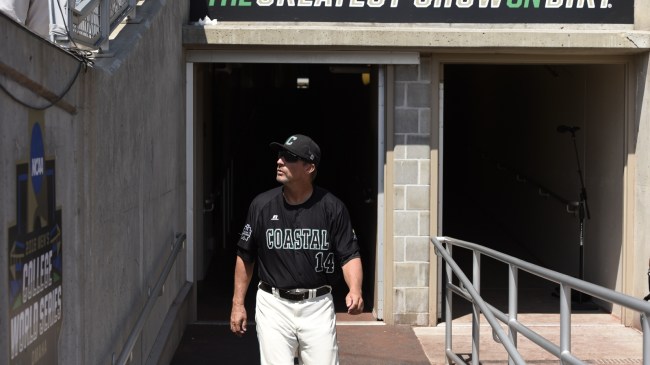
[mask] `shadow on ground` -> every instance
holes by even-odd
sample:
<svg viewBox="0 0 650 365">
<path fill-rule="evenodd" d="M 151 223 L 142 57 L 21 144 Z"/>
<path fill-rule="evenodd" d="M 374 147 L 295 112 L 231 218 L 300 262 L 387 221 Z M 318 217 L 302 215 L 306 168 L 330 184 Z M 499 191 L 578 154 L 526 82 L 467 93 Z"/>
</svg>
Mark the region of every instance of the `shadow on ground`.
<svg viewBox="0 0 650 365">
<path fill-rule="evenodd" d="M 340 363 L 347 365 L 399 365 L 426 365 L 430 364 L 418 340 L 410 326 L 364 325 L 344 325 L 337 328 L 339 347 Z M 215 324 L 192 324 L 187 327 L 182 340 L 171 363 L 172 365 L 235 364 L 255 365 L 260 363 L 256 332 L 254 326 L 249 326 L 247 334 L 243 337 L 239 338 L 230 333 L 228 326 Z"/>
</svg>

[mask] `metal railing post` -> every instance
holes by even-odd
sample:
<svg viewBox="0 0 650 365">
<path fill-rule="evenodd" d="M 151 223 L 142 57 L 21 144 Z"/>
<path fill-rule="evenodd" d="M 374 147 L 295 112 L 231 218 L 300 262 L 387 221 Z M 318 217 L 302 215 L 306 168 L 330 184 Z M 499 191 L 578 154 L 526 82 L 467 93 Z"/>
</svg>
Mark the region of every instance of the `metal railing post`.
<svg viewBox="0 0 650 365">
<path fill-rule="evenodd" d="M 509 282 L 508 286 L 509 294 L 508 301 L 509 319 L 508 323 L 509 331 L 509 336 L 514 346 L 517 347 L 517 331 L 512 324 L 516 323 L 517 319 L 518 307 L 518 268 L 511 264 L 507 267 L 509 267 L 508 274 Z M 509 365 L 515 365 L 513 358 L 509 355 L 508 361 Z"/>
<path fill-rule="evenodd" d="M 436 252 L 443 256 L 448 265 L 460 282 L 461 287 L 454 285 L 448 282 L 448 287 L 455 293 L 476 304 L 488 323 L 492 328 L 499 342 L 502 343 L 506 350 L 514 359 L 516 365 L 524 365 L 525 362 L 512 343 L 508 335 L 500 326 L 496 314 L 496 310 L 484 301 L 476 290 L 473 284 L 456 263 L 441 242 L 433 237 L 432 242 L 436 248 Z M 447 360 L 456 363 L 464 363 L 466 362 L 449 348 L 446 351 Z M 447 326 L 453 326 L 453 322 L 449 317 Z M 454 242 L 447 242 L 449 248 Z M 451 328 L 447 333 L 451 334 Z M 441 241 L 446 241 L 443 237 Z"/>
<path fill-rule="evenodd" d="M 479 365 L 480 361 L 480 315 L 481 313 L 477 303 L 473 303 L 472 326 L 472 365 Z M 476 292 L 480 294 L 480 266 L 481 257 L 479 252 L 473 250 L 473 279 L 472 283 Z"/>
<path fill-rule="evenodd" d="M 643 355 L 643 365 L 650 365 L 650 323 L 648 317 L 648 313 L 641 313 L 641 325 L 643 333 L 643 347 L 642 351 Z"/>
<path fill-rule="evenodd" d="M 452 309 L 452 305 L 453 293 L 450 285 L 452 284 L 452 269 L 449 262 L 445 262 L 446 275 L 446 279 L 445 292 L 446 290 L 445 299 L 445 319 L 446 323 L 445 332 L 445 347 L 446 353 L 451 352 L 452 348 L 452 322 L 453 318 Z M 450 256 L 452 256 L 452 244 L 447 244 L 445 248 Z M 445 355 L 445 360 L 447 364 L 450 364 L 450 359 Z"/>
<path fill-rule="evenodd" d="M 571 348 L 571 288 L 561 282 L 560 287 L 560 347 L 561 363 L 565 363 L 563 359 L 564 355 L 570 354 Z"/>
</svg>

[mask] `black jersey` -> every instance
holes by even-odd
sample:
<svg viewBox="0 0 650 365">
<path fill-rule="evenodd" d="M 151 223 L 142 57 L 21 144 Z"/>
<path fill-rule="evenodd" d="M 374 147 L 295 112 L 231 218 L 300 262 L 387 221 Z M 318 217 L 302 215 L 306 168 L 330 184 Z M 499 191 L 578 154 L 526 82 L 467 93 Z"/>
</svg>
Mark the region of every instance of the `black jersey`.
<svg viewBox="0 0 650 365">
<path fill-rule="evenodd" d="M 359 256 L 359 248 L 351 224 L 348 211 L 340 200 L 324 189 L 315 186 L 311 197 L 304 204 L 294 205 L 287 204 L 282 193 L 282 186 L 259 194 L 250 205 L 245 225 L 238 242 L 238 254 L 245 262 L 257 262 L 259 279 L 275 287 L 286 289 L 303 288 L 314 288 L 324 285 L 331 285 L 336 279 L 341 266 L 351 259 Z"/>
</svg>

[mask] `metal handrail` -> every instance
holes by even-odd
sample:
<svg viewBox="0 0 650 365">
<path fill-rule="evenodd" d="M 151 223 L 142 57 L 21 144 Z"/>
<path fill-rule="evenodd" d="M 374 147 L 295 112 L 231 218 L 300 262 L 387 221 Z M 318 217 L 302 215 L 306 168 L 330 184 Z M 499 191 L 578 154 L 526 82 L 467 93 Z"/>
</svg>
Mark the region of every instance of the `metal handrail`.
<svg viewBox="0 0 650 365">
<path fill-rule="evenodd" d="M 176 233 L 174 242 L 172 246 L 172 252 L 168 258 L 166 263 L 153 289 L 149 293 L 146 303 L 141 312 L 136 323 L 129 336 L 117 360 L 113 359 L 113 365 L 126 365 L 130 359 L 133 349 L 144 327 L 145 323 L 153 308 L 168 276 L 186 239 L 186 233 Z"/>
<path fill-rule="evenodd" d="M 526 364 L 516 348 L 517 334 L 521 334 L 565 363 L 572 364 L 587 364 L 571 354 L 570 346 L 571 342 L 571 291 L 575 290 L 592 296 L 636 311 L 640 313 L 643 332 L 643 365 L 650 365 L 650 303 L 640 299 L 560 273 L 527 262 L 491 249 L 472 243 L 448 237 L 431 237 L 437 255 L 443 257 L 446 262 L 447 284 L 447 294 L 445 299 L 446 340 L 445 350 L 447 359 L 457 362 L 465 362 L 451 349 L 452 321 L 452 307 L 451 294 L 455 293 L 474 304 L 472 327 L 472 363 L 479 365 L 479 316 L 481 311 L 508 353 L 510 364 Z M 560 346 L 556 345 L 524 325 L 517 321 L 517 286 L 519 269 L 560 285 Z M 509 286 L 508 315 L 505 314 L 483 300 L 480 295 L 480 264 L 481 254 L 509 265 Z M 471 282 L 452 258 L 452 246 L 456 246 L 473 251 L 473 282 Z M 510 335 L 506 335 L 496 319 L 508 325 Z M 460 287 L 452 283 L 452 271 L 460 281 Z"/>
</svg>

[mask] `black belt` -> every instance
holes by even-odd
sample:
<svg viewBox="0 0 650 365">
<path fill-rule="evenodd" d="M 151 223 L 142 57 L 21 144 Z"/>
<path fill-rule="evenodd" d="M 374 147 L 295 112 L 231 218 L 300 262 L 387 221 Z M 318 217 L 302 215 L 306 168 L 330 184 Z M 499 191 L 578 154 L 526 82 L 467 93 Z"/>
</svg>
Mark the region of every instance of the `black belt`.
<svg viewBox="0 0 650 365">
<path fill-rule="evenodd" d="M 258 287 L 264 291 L 272 294 L 281 298 L 293 301 L 302 301 L 315 298 L 324 295 L 331 293 L 331 286 L 326 285 L 318 288 L 312 289 L 283 289 L 275 288 L 266 282 L 260 281 Z"/>
</svg>

